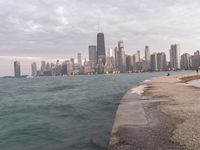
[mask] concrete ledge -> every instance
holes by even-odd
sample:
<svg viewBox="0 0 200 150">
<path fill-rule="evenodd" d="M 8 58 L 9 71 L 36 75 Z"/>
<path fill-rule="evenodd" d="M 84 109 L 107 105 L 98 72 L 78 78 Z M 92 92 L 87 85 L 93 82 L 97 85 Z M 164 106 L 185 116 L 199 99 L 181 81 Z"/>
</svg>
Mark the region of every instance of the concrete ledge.
<svg viewBox="0 0 200 150">
<path fill-rule="evenodd" d="M 144 97 L 141 95 L 142 91 L 137 91 L 146 88 L 148 89 L 152 87 L 149 85 L 141 85 L 136 89 L 132 89 L 128 91 L 122 99 L 117 111 L 115 120 L 113 126 L 109 145 L 107 150 L 155 150 L 159 149 L 166 150 L 170 149 L 171 150 L 179 150 L 184 148 L 176 143 L 170 142 L 170 138 L 175 127 L 177 123 L 180 122 L 175 119 L 171 118 L 162 113 L 157 109 L 157 105 L 161 103 L 161 102 L 165 102 L 169 100 L 168 97 L 163 97 L 153 98 L 148 96 Z"/>
</svg>

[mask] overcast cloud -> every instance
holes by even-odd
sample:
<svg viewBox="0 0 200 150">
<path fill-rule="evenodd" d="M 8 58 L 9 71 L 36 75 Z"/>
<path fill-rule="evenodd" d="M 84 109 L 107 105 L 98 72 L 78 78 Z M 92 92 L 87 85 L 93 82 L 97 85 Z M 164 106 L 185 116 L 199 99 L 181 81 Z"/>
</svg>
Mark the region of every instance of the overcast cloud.
<svg viewBox="0 0 200 150">
<path fill-rule="evenodd" d="M 99 23 L 105 35 L 106 44 L 106 48 L 114 48 L 119 40 L 124 40 L 126 52 L 130 54 L 135 53 L 136 50 L 144 50 L 144 45 L 149 45 L 151 49 L 151 52 L 158 51 L 163 51 L 167 52 L 171 43 L 180 43 L 181 45 L 182 52 L 186 52 L 193 53 L 196 49 L 200 49 L 200 0 L 131 0 L 59 0 L 0 0 L 0 55 L 5 56 L 54 57 L 63 58 L 76 57 L 76 52 L 82 52 L 86 56 L 88 51 L 87 48 L 89 44 L 96 44 L 96 34 L 98 31 Z"/>
</svg>

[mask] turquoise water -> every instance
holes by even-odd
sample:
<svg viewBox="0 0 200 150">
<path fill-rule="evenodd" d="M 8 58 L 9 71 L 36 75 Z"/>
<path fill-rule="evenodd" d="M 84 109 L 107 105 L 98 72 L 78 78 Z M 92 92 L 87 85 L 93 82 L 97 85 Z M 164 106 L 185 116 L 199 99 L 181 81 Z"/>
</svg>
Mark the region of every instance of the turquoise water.
<svg viewBox="0 0 200 150">
<path fill-rule="evenodd" d="M 109 141 L 110 133 L 117 108 L 120 100 L 127 90 L 137 85 L 142 81 L 150 78 L 154 76 L 166 75 L 166 73 L 145 73 L 141 74 L 102 75 L 66 77 L 45 77 L 29 79 L 0 79 L 0 149 L 5 150 L 105 150 Z"/>
</svg>

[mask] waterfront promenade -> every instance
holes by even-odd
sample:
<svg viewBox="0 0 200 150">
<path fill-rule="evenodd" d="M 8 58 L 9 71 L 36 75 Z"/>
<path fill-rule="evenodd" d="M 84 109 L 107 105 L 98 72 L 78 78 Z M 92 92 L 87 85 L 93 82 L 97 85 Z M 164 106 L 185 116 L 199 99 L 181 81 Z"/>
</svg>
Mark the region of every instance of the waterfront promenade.
<svg viewBox="0 0 200 150">
<path fill-rule="evenodd" d="M 166 150 L 170 149 L 171 150 L 188 149 L 195 150 L 200 147 L 200 116 L 199 118 L 200 110 L 200 89 L 190 86 L 184 83 L 184 82 L 195 78 L 183 78 L 180 76 L 173 76 L 169 77 L 160 77 L 154 78 L 150 81 L 145 83 L 139 87 L 129 90 L 122 100 L 119 106 L 113 126 L 111 137 L 109 145 L 108 150 L 142 150 L 155 150 L 159 149 Z M 141 90 L 144 89 L 144 92 Z"/>
</svg>

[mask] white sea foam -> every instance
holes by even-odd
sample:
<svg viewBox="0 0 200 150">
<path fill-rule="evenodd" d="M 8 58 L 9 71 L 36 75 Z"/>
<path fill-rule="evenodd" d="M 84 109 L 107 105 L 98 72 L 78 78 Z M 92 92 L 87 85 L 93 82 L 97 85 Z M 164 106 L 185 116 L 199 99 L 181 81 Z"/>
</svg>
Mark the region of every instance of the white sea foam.
<svg viewBox="0 0 200 150">
<path fill-rule="evenodd" d="M 131 93 L 141 95 L 144 93 L 145 86 L 146 87 L 148 86 L 146 84 L 142 84 L 142 85 L 136 87 L 132 89 L 131 88 Z"/>
<path fill-rule="evenodd" d="M 151 80 L 144 80 L 143 83 L 147 83 L 151 82 Z"/>
</svg>

